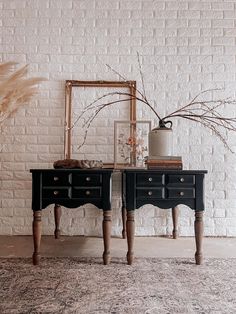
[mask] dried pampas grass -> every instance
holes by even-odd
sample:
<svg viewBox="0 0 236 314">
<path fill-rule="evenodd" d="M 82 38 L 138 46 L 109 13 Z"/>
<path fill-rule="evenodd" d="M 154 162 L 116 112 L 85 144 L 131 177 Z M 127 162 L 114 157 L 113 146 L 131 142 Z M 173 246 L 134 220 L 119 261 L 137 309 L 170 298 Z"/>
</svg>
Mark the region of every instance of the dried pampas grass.
<svg viewBox="0 0 236 314">
<path fill-rule="evenodd" d="M 11 116 L 23 105 L 27 104 L 31 99 L 37 92 L 37 84 L 44 80 L 43 78 L 26 78 L 27 72 L 27 65 L 14 72 L 13 67 L 17 64 L 14 62 L 8 62 L 0 64 L 0 124 L 5 120 Z"/>
</svg>

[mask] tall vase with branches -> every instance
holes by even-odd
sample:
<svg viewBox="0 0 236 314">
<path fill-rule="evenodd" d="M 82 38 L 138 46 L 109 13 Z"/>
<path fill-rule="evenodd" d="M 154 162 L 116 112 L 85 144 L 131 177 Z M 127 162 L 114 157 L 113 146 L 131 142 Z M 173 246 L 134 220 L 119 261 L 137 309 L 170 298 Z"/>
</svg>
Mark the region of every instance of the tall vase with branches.
<svg viewBox="0 0 236 314">
<path fill-rule="evenodd" d="M 219 110 L 228 105 L 235 113 L 236 99 L 227 98 L 219 99 L 208 98 L 204 100 L 200 99 L 204 96 L 208 95 L 213 92 L 220 90 L 216 88 L 204 90 L 199 93 L 188 102 L 175 110 L 162 117 L 159 113 L 155 105 L 151 104 L 147 98 L 139 54 L 137 54 L 139 70 L 142 84 L 142 90 L 136 88 L 136 96 L 126 92 L 115 92 L 107 93 L 96 99 L 92 103 L 88 104 L 74 122 L 71 127 L 72 129 L 82 118 L 84 122 L 82 125 L 85 130 L 83 141 L 78 148 L 82 147 L 85 143 L 90 125 L 97 116 L 104 108 L 128 101 L 134 98 L 139 102 L 148 107 L 152 112 L 159 123 L 159 127 L 165 127 L 167 123 L 177 118 L 188 120 L 197 123 L 211 131 L 225 146 L 229 151 L 233 152 L 227 141 L 227 137 L 226 133 L 229 131 L 236 132 L 236 119 L 235 115 L 231 117 L 223 115 Z M 109 65 L 106 66 L 123 81 L 128 81 L 125 77 L 115 70 Z M 112 101 L 111 102 L 110 96 L 117 96 L 124 98 Z M 88 119 L 83 118 L 89 113 Z"/>
</svg>

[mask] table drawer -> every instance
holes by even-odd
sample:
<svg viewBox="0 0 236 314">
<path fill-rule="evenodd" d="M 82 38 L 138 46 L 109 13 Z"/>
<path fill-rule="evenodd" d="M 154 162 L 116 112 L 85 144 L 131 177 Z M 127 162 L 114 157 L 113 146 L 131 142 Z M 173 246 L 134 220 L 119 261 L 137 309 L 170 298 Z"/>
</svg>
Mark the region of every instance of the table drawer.
<svg viewBox="0 0 236 314">
<path fill-rule="evenodd" d="M 143 173 L 141 174 L 137 174 L 136 179 L 136 185 L 139 186 L 150 186 L 163 185 L 164 181 L 164 175 L 160 174 L 153 174 Z"/>
<path fill-rule="evenodd" d="M 193 188 L 167 188 L 167 198 L 170 199 L 182 199 L 191 198 L 195 198 L 195 189 Z"/>
<path fill-rule="evenodd" d="M 72 179 L 72 183 L 73 185 L 82 186 L 97 186 L 102 184 L 102 175 L 100 174 L 73 174 Z"/>
<path fill-rule="evenodd" d="M 72 193 L 72 197 L 75 198 L 100 198 L 102 193 L 101 192 L 101 188 L 99 187 L 93 188 L 95 187 L 79 188 L 74 187 Z"/>
<path fill-rule="evenodd" d="M 60 188 L 53 187 L 49 188 L 43 188 L 42 193 L 42 197 L 45 198 L 51 198 L 55 199 L 66 198 L 71 198 L 71 189 L 70 187 Z"/>
<path fill-rule="evenodd" d="M 176 175 L 172 174 L 174 175 L 166 175 L 166 183 L 169 185 L 194 185 L 195 183 L 195 175 L 190 175 L 182 174 L 184 175 L 178 174 L 180 175 Z"/>
<path fill-rule="evenodd" d="M 138 188 L 136 191 L 136 195 L 138 199 L 141 199 L 146 198 L 144 199 L 154 198 L 163 199 L 164 197 L 164 188 L 160 188 L 162 187 L 158 188 Z"/>
<path fill-rule="evenodd" d="M 63 186 L 67 185 L 71 183 L 71 174 L 69 173 L 54 172 L 52 173 L 42 173 L 42 180 L 43 186 Z"/>
</svg>

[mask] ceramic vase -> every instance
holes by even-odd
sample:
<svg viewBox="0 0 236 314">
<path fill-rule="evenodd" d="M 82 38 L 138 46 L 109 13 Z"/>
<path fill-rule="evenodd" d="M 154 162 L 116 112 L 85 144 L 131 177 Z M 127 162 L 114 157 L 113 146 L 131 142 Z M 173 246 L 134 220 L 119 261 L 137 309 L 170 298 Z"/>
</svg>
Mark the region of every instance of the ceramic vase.
<svg viewBox="0 0 236 314">
<path fill-rule="evenodd" d="M 170 121 L 166 121 L 166 122 L 161 120 L 159 123 L 159 127 L 155 128 L 150 131 L 148 136 L 149 152 L 149 158 L 151 159 L 155 159 L 156 157 L 165 156 L 171 156 L 172 154 L 172 138 L 173 140 L 172 122 Z M 166 125 L 170 125 L 169 127 Z"/>
</svg>

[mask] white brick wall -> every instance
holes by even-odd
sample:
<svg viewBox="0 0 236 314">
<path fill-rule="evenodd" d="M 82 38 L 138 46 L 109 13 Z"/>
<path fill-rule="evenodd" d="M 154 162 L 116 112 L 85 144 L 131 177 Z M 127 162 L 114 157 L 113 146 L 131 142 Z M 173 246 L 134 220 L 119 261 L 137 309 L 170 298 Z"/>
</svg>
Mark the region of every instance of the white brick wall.
<svg viewBox="0 0 236 314">
<path fill-rule="evenodd" d="M 51 168 L 54 160 L 63 158 L 64 88 L 65 79 L 92 80 L 118 80 L 117 76 L 106 68 L 105 63 L 109 64 L 129 79 L 134 80 L 141 86 L 136 55 L 137 50 L 142 57 L 142 64 L 148 98 L 156 101 L 161 114 L 173 109 L 186 102 L 202 90 L 209 88 L 224 87 L 223 98 L 229 95 L 236 96 L 236 2 L 219 0 L 140 0 L 134 1 L 124 0 L 0 0 L 0 61 L 16 61 L 22 65 L 28 63 L 31 76 L 43 76 L 49 79 L 40 86 L 40 93 L 29 106 L 19 111 L 14 119 L 9 120 L 1 131 L 0 141 L 2 149 L 0 171 L 1 183 L 0 200 L 0 234 L 31 234 L 31 181 L 30 168 Z M 174 152 L 183 156 L 185 169 L 207 169 L 206 186 L 205 234 L 213 236 L 236 236 L 236 175 L 235 156 L 226 151 L 220 142 L 200 127 L 186 121 L 174 120 Z M 62 233 L 72 235 L 80 234 L 91 235 L 101 235 L 101 226 L 102 214 L 92 206 L 87 205 L 77 209 L 63 209 Z M 136 235 L 151 235 L 170 234 L 172 228 L 170 211 L 158 209 L 151 206 L 146 206 L 136 211 Z M 121 235 L 120 197 L 120 186 L 119 175 L 115 173 L 113 187 L 113 235 Z M 185 206 L 181 206 L 180 222 L 180 235 L 184 236 L 193 235 L 193 212 Z M 54 223 L 52 205 L 43 212 L 43 234 L 53 234 Z M 150 112 L 139 106 L 139 114 L 144 119 L 153 118 Z M 236 150 L 236 139 L 234 134 L 228 137 L 232 147 Z M 97 151 L 91 148 L 91 153 Z"/>
</svg>

